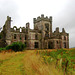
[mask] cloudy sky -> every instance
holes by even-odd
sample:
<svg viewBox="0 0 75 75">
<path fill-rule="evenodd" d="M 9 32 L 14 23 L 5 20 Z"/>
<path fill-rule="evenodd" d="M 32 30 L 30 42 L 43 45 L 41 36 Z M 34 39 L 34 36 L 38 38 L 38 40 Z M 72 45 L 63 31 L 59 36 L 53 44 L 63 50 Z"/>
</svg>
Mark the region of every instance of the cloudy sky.
<svg viewBox="0 0 75 75">
<path fill-rule="evenodd" d="M 4 24 L 7 16 L 10 16 L 11 17 L 13 21 L 12 22 L 12 28 L 14 25 L 18 27 L 21 27 L 19 26 L 24 27 L 27 22 L 30 22 L 30 28 L 34 29 L 32 28 L 34 28 L 33 25 L 33 18 L 35 18 L 39 16 L 41 16 L 41 14 L 45 14 L 43 15 L 50 17 L 48 16 L 52 16 L 53 18 L 53 32 L 57 26 L 58 27 L 59 27 L 61 32 L 62 28 L 65 28 L 66 32 L 70 33 L 69 34 L 70 42 L 70 47 L 75 47 L 75 34 L 74 36 L 75 32 L 75 0 L 0 0 L 0 26 L 1 28 Z"/>
</svg>

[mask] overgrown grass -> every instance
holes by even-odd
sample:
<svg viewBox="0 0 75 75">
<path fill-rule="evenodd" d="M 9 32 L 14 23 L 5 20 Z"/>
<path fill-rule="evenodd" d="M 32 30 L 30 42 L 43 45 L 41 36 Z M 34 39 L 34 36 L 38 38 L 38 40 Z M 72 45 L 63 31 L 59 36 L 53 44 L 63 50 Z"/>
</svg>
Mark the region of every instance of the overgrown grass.
<svg viewBox="0 0 75 75">
<path fill-rule="evenodd" d="M 24 71 L 23 70 L 23 66 L 24 68 L 23 63 L 23 61 L 22 60 L 24 56 L 24 52 L 11 52 L 13 53 L 8 53 L 4 54 L 0 53 L 0 75 L 25 75 Z"/>
<path fill-rule="evenodd" d="M 65 72 L 63 73 L 69 75 L 70 74 L 74 75 L 75 73 L 75 49 L 59 49 L 61 50 L 48 51 L 50 50 L 38 51 L 37 50 L 37 55 L 39 53 L 43 58 L 45 63 L 50 63 L 48 64 L 54 63 L 56 68 L 61 69 L 63 70 L 61 71 Z"/>
<path fill-rule="evenodd" d="M 26 50 L 22 52 L 16 52 L 4 53 L 0 53 L 0 75 L 75 75 L 75 71 L 74 67 L 75 63 L 75 49 L 69 50 L 65 50 L 61 49 L 59 50 L 52 50 L 54 51 L 50 50 Z M 68 64 L 66 69 L 66 73 L 65 70 L 65 64 L 67 61 L 68 59 Z"/>
<path fill-rule="evenodd" d="M 58 69 L 56 69 L 54 64 L 49 65 L 51 64 L 45 64 L 43 58 L 39 55 L 41 54 L 36 54 L 36 51 L 32 50 L 33 51 L 29 50 L 25 51 L 27 50 L 23 51 L 25 52 L 15 52 L 7 53 L 3 54 L 5 53 L 0 53 L 0 75 L 10 75 L 8 74 L 13 75 L 63 75 L 62 71 L 60 72 L 59 73 Z"/>
</svg>

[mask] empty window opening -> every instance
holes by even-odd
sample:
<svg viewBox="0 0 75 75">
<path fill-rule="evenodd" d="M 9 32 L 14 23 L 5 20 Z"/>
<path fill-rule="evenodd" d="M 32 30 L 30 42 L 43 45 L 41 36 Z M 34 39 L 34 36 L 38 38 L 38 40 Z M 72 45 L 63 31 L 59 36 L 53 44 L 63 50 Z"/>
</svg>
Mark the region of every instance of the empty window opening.
<svg viewBox="0 0 75 75">
<path fill-rule="evenodd" d="M 20 36 L 20 40 L 22 40 L 21 34 Z"/>
<path fill-rule="evenodd" d="M 14 39 L 16 39 L 16 34 L 14 34 Z"/>
<path fill-rule="evenodd" d="M 35 38 L 37 41 L 38 39 L 38 35 L 36 33 Z"/>
<path fill-rule="evenodd" d="M 48 49 L 53 49 L 53 42 L 48 42 Z"/>
<path fill-rule="evenodd" d="M 25 35 L 25 40 L 27 40 L 27 35 Z"/>
<path fill-rule="evenodd" d="M 22 29 L 20 27 L 20 32 L 22 32 Z"/>
<path fill-rule="evenodd" d="M 66 40 L 66 36 L 64 36 L 64 40 Z"/>
<path fill-rule="evenodd" d="M 39 48 L 39 45 L 38 47 L 39 43 L 37 42 L 35 42 L 35 48 Z"/>
<path fill-rule="evenodd" d="M 58 43 L 60 42 L 56 41 L 58 45 Z"/>
<path fill-rule="evenodd" d="M 66 42 L 64 42 L 64 48 L 66 48 Z"/>
<path fill-rule="evenodd" d="M 16 28 L 14 28 L 14 31 L 16 31 Z"/>
<path fill-rule="evenodd" d="M 2 38 L 0 34 L 0 40 Z"/>
<path fill-rule="evenodd" d="M 25 42 L 25 47 L 27 47 L 27 42 Z"/>
<path fill-rule="evenodd" d="M 46 31 L 49 31 L 49 24 L 45 24 L 45 27 Z"/>
</svg>

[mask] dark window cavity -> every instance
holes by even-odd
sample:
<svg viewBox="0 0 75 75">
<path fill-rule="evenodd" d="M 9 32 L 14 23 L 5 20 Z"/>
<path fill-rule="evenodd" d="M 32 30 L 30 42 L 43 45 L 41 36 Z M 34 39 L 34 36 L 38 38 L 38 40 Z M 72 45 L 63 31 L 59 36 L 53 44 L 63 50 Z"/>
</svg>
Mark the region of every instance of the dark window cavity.
<svg viewBox="0 0 75 75">
<path fill-rule="evenodd" d="M 36 33 L 35 38 L 37 41 L 38 39 L 38 35 Z"/>
<path fill-rule="evenodd" d="M 35 42 L 35 48 L 39 48 L 39 45 L 38 47 L 39 43 L 37 42 Z"/>
<path fill-rule="evenodd" d="M 14 39 L 16 39 L 16 34 L 14 34 Z"/>
</svg>

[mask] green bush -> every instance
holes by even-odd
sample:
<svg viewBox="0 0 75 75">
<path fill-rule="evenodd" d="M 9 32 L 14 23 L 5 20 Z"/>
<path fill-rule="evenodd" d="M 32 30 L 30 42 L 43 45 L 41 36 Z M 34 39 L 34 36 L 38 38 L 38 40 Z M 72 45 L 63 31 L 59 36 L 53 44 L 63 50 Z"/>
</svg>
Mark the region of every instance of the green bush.
<svg viewBox="0 0 75 75">
<path fill-rule="evenodd" d="M 25 48 L 25 44 L 24 44 L 21 42 L 15 42 L 5 48 L 8 49 L 6 50 L 10 49 L 14 50 L 16 52 L 17 51 L 21 51 Z"/>
<path fill-rule="evenodd" d="M 0 48 L 0 51 L 5 50 L 7 49 L 5 48 Z"/>
</svg>

